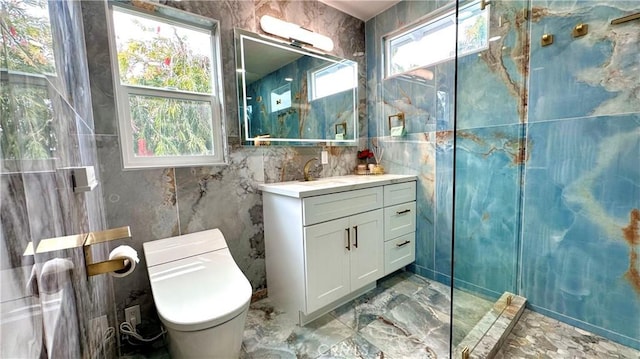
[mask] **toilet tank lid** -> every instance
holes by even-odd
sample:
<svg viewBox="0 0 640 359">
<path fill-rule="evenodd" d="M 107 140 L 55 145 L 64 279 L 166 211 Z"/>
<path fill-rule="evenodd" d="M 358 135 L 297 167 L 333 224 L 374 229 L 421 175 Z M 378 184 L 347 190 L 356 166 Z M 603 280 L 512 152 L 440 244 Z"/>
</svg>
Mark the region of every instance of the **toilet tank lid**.
<svg viewBox="0 0 640 359">
<path fill-rule="evenodd" d="M 148 268 L 149 267 L 209 252 L 227 248 L 227 244 L 223 235 L 220 230 L 216 229 L 202 231 L 143 243 L 144 253 Z"/>
</svg>

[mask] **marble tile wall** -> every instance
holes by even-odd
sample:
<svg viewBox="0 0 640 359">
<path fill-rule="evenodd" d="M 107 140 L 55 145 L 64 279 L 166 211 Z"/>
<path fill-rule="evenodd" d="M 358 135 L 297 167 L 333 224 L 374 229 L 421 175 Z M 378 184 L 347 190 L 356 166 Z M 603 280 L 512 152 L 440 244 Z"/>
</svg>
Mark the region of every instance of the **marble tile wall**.
<svg viewBox="0 0 640 359">
<path fill-rule="evenodd" d="M 386 149 L 383 164 L 394 172 L 419 174 L 422 192 L 419 202 L 419 219 L 416 262 L 411 270 L 447 283 L 451 277 L 451 226 L 455 218 L 455 285 L 494 299 L 504 291 L 515 291 L 528 298 L 531 308 L 636 348 L 640 329 L 640 297 L 638 289 L 637 236 L 640 201 L 639 142 L 638 49 L 640 33 L 636 24 L 610 25 L 611 19 L 640 11 L 637 1 L 572 2 L 535 0 L 530 3 L 523 1 L 493 1 L 491 7 L 490 37 L 501 36 L 483 52 L 460 58 L 457 65 L 443 64 L 432 67 L 434 91 L 451 92 L 453 71 L 457 70 L 456 93 L 443 97 L 456 106 L 456 149 L 453 140 L 453 113 L 439 109 L 436 98 L 436 131 L 425 127 L 400 140 L 388 137 L 386 118 L 390 113 L 423 110 L 423 123 L 428 123 L 429 106 L 421 106 L 425 90 L 414 96 L 410 91 L 393 91 L 381 78 L 381 37 L 417 20 L 445 3 L 405 1 L 367 22 L 369 137 Z M 572 38 L 571 29 L 580 22 L 589 24 L 590 34 L 581 38 Z M 543 33 L 555 34 L 555 43 L 545 48 L 539 44 Z M 456 153 L 455 217 L 452 212 L 454 149 Z"/>
<path fill-rule="evenodd" d="M 528 126 L 529 158 L 526 164 L 522 229 L 522 293 L 530 302 L 533 309 L 632 347 L 640 348 L 640 264 L 637 260 L 640 213 L 640 71 L 640 33 L 637 22 L 611 26 L 610 20 L 640 11 L 640 4 L 635 1 L 608 1 L 573 3 L 533 0 L 532 4 L 531 47 Z M 571 37 L 572 27 L 581 22 L 589 25 L 589 34 L 580 38 Z M 556 34 L 553 46 L 541 47 L 539 40 L 544 32 Z"/>
<path fill-rule="evenodd" d="M 230 144 L 229 164 L 225 166 L 172 168 L 122 171 L 117 133 L 117 125 L 106 33 L 105 4 L 101 1 L 82 1 L 82 8 L 88 57 L 97 147 L 101 169 L 107 223 L 113 227 L 130 224 L 133 236 L 132 245 L 142 257 L 139 269 L 129 276 L 114 282 L 118 316 L 122 316 L 124 307 L 141 304 L 144 320 L 154 321 L 156 317 L 142 251 L 142 242 L 219 227 L 226 237 L 232 255 L 251 283 L 254 291 L 260 292 L 267 287 L 265 270 L 261 194 L 257 187 L 259 183 L 301 179 L 303 165 L 309 158 L 319 157 L 320 147 L 239 147 L 233 28 L 238 28 L 260 33 L 259 20 L 262 15 L 268 14 L 297 24 L 330 37 L 335 41 L 334 55 L 357 61 L 359 68 L 359 136 L 367 138 L 367 126 L 365 100 L 364 25 L 362 21 L 315 1 L 162 1 L 166 5 L 220 21 L 225 101 L 226 130 Z M 356 147 L 330 147 L 329 152 L 329 164 L 314 167 L 314 176 L 350 175 L 356 163 Z"/>
<path fill-rule="evenodd" d="M 115 356 L 114 341 L 106 341 L 100 350 L 95 344 L 101 342 L 102 338 L 92 325 L 92 319 L 106 315 L 111 326 L 115 325 L 112 284 L 109 276 L 87 277 L 81 248 L 23 256 L 27 243 L 31 241 L 36 248 L 42 239 L 105 229 L 101 187 L 87 193 L 73 193 L 69 172 L 56 170 L 64 167 L 89 165 L 98 166 L 93 127 L 88 75 L 83 47 L 84 39 L 79 3 L 72 1 L 48 2 L 49 19 L 52 31 L 57 74 L 46 79 L 47 96 L 41 100 L 50 106 L 52 134 L 56 140 L 51 159 L 33 162 L 21 157 L 14 161 L 1 160 L 0 173 L 0 215 L 2 219 L 1 232 L 1 285 L 0 314 L 2 318 L 0 357 L 80 357 Z M 93 252 L 97 259 L 105 259 L 108 247 L 97 247 Z M 3 81 L 2 85 L 10 94 L 15 83 Z M 30 135 L 21 129 L 14 132 L 21 136 Z"/>
</svg>

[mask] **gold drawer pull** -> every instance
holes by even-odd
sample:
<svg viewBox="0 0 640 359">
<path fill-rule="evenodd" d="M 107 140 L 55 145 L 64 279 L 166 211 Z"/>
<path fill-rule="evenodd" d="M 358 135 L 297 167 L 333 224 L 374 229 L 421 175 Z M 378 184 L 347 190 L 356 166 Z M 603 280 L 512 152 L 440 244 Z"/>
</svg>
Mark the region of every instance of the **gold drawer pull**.
<svg viewBox="0 0 640 359">
<path fill-rule="evenodd" d="M 408 240 L 406 240 L 406 241 L 402 243 L 396 244 L 397 247 L 402 247 L 412 242 Z"/>
<path fill-rule="evenodd" d="M 406 209 L 404 210 L 395 212 L 399 215 L 411 212 L 411 210 L 410 209 Z"/>
</svg>

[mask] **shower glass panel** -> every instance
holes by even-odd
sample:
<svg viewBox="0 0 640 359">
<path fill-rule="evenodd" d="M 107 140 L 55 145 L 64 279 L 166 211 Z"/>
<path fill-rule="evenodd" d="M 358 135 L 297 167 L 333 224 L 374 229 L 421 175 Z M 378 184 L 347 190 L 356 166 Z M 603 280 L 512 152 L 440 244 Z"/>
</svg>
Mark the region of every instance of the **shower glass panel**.
<svg viewBox="0 0 640 359">
<path fill-rule="evenodd" d="M 453 182 L 453 194 L 447 200 L 454 204 L 453 222 L 452 311 L 452 357 L 459 358 L 465 346 L 472 352 L 478 342 L 504 309 L 504 303 L 496 301 L 506 292 L 517 293 L 517 287 L 521 190 L 520 183 L 523 171 L 524 131 L 528 61 L 526 54 L 529 42 L 527 9 L 528 1 L 505 1 L 477 2 L 477 7 L 469 8 L 467 1 L 457 1 L 458 28 L 456 65 L 454 138 L 450 139 L 453 145 L 443 158 L 443 167 L 452 168 L 448 178 L 438 179 L 445 183 Z M 475 17 L 471 9 L 484 15 Z M 478 49 L 469 53 L 468 48 Z"/>
<path fill-rule="evenodd" d="M 37 251 L 40 240 L 104 229 L 101 193 L 99 189 L 89 193 L 74 193 L 69 172 L 63 171 L 64 167 L 96 165 L 95 143 L 82 28 L 80 24 L 80 3 L 73 1 L 22 1 L 0 0 L 0 301 L 0 358 L 83 357 L 115 357 L 115 344 L 96 329 L 96 320 L 103 316 L 110 317 L 113 324 L 113 292 L 110 279 L 106 277 L 87 279 L 82 248 L 44 252 Z M 94 255 L 107 254 L 104 247 L 94 251 Z"/>
</svg>

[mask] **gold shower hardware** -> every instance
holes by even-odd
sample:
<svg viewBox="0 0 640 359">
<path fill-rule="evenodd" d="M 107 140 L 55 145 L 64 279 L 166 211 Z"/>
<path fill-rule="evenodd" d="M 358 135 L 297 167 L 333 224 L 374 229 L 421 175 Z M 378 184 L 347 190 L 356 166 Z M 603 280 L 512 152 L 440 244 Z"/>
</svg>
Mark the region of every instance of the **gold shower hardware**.
<svg viewBox="0 0 640 359">
<path fill-rule="evenodd" d="M 468 347 L 466 346 L 462 349 L 461 354 L 461 358 L 464 359 L 469 359 L 470 355 L 470 351 Z"/>
<path fill-rule="evenodd" d="M 338 128 L 341 127 L 342 127 L 343 130 L 342 133 L 345 137 L 347 133 L 347 125 L 346 121 L 344 122 L 335 124 L 335 134 L 338 135 Z"/>
<path fill-rule="evenodd" d="M 640 13 L 636 13 L 636 14 L 629 15 L 619 18 L 615 19 L 611 21 L 611 25 L 616 25 L 639 19 L 640 19 Z"/>
<path fill-rule="evenodd" d="M 541 46 L 547 46 L 553 44 L 554 38 L 555 37 L 551 34 L 544 34 L 541 39 Z"/>
<path fill-rule="evenodd" d="M 83 246 L 87 276 L 91 276 L 113 272 L 126 269 L 131 265 L 131 263 L 127 264 L 124 258 L 115 259 L 94 263 L 92 257 L 91 246 L 97 244 L 114 240 L 131 238 L 131 234 L 129 226 L 128 226 L 96 232 L 90 232 L 87 236 Z"/>
<path fill-rule="evenodd" d="M 575 38 L 584 36 L 588 34 L 588 25 L 586 24 L 581 23 L 577 25 L 573 28 L 572 35 Z"/>
<path fill-rule="evenodd" d="M 481 0 L 480 3 L 480 8 L 481 10 L 485 10 L 486 6 L 491 4 L 491 1 L 487 0 Z"/>
<path fill-rule="evenodd" d="M 402 122 L 402 127 L 405 128 L 405 117 L 403 112 L 399 112 L 399 113 L 392 115 L 388 116 L 388 121 L 389 129 L 391 129 L 391 122 L 392 118 L 397 118 L 398 121 Z"/>
<path fill-rule="evenodd" d="M 512 295 L 508 295 L 506 299 L 506 305 L 509 306 L 511 305 L 513 298 L 513 296 Z"/>
</svg>

